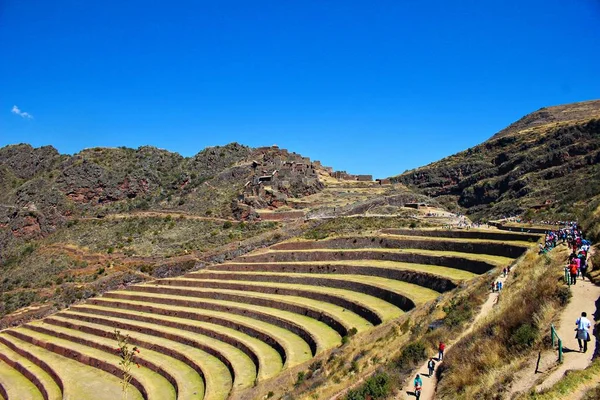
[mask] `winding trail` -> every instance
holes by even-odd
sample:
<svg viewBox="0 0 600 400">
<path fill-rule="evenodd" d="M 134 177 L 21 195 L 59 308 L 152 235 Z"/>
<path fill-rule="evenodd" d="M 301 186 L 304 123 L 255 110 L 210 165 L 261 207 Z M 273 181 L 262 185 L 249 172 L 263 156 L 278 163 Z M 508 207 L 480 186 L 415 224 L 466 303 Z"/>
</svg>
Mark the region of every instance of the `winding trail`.
<svg viewBox="0 0 600 400">
<path fill-rule="evenodd" d="M 434 399 L 437 385 L 437 381 L 435 372 L 431 377 L 428 377 L 427 359 L 405 383 L 402 391 L 398 399 L 415 399 L 413 381 L 414 378 L 417 373 L 421 375 L 423 383 L 420 400 L 430 400 Z M 446 343 L 446 352 L 456 343 L 473 331 L 481 319 L 487 316 L 496 304 L 501 293 L 495 292 L 491 292 L 473 321 L 467 329 L 451 343 Z M 495 280 L 502 282 L 504 288 L 506 281 L 510 279 L 510 274 L 506 277 L 500 276 Z M 436 362 L 436 371 L 441 363 L 437 359 L 437 353 L 435 358 Z M 512 268 L 511 273 L 515 270 Z"/>
<path fill-rule="evenodd" d="M 596 303 L 600 298 L 600 287 L 587 280 L 578 279 L 577 284 L 571 287 L 572 298 L 561 313 L 556 327 L 558 335 L 563 340 L 564 358 L 562 365 L 557 363 L 557 352 L 553 350 L 543 352 L 538 373 L 535 372 L 536 360 L 532 360 L 519 375 L 518 379 L 513 385 L 509 393 L 509 398 L 515 398 L 520 394 L 529 391 L 534 385 L 537 392 L 551 387 L 555 384 L 570 370 L 581 370 L 587 368 L 592 362 L 592 358 L 595 352 L 597 332 L 593 332 L 593 327 L 590 331 L 591 340 L 588 344 L 587 354 L 579 352 L 578 344 L 575 338 L 575 321 L 583 311 L 587 312 L 587 316 L 594 326 L 597 309 Z M 578 398 L 574 396 L 569 398 Z"/>
</svg>

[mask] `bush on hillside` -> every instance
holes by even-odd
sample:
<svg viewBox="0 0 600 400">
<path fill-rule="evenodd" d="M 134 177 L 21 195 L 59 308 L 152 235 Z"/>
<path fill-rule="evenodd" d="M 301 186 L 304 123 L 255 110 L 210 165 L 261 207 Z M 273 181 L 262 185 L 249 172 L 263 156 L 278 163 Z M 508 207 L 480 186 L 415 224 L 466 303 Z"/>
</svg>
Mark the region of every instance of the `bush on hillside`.
<svg viewBox="0 0 600 400">
<path fill-rule="evenodd" d="M 382 372 L 374 375 L 368 379 L 362 386 L 357 389 L 350 390 L 347 395 L 345 400 L 364 400 L 369 396 L 375 400 L 387 398 L 391 390 L 390 376 L 384 372 Z"/>
<path fill-rule="evenodd" d="M 413 368 L 426 359 L 426 347 L 424 343 L 419 341 L 408 344 L 403 350 L 400 356 L 396 362 L 397 367 L 401 370 L 409 370 Z"/>
</svg>

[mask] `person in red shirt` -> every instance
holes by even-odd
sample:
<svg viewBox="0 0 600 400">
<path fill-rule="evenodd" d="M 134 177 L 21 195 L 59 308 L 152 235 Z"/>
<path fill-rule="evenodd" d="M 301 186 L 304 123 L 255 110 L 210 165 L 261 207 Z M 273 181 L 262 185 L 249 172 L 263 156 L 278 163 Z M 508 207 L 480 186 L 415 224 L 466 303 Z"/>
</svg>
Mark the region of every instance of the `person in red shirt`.
<svg viewBox="0 0 600 400">
<path fill-rule="evenodd" d="M 570 264 L 569 266 L 570 278 L 570 283 L 571 285 L 575 285 L 576 283 L 576 279 L 578 271 L 578 265 L 576 261 L 575 260 L 577 259 L 573 259 Z"/>
<path fill-rule="evenodd" d="M 439 361 L 443 360 L 444 352 L 446 345 L 442 342 L 440 342 L 438 350 L 438 359 Z"/>
</svg>

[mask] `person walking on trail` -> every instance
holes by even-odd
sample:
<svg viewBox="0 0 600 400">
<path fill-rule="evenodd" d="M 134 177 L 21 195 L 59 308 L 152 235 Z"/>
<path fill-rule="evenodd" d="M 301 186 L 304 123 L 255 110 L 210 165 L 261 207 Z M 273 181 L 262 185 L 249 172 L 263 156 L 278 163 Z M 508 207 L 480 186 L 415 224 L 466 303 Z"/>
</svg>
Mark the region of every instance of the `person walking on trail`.
<svg viewBox="0 0 600 400">
<path fill-rule="evenodd" d="M 436 363 L 435 362 L 432 356 L 429 360 L 427 365 L 429 373 L 429 377 L 431 377 L 433 375 L 435 368 Z"/>
<path fill-rule="evenodd" d="M 584 280 L 586 272 L 587 272 L 587 257 L 585 252 L 584 251 L 580 251 L 578 257 L 580 260 L 580 271 L 582 280 Z"/>
<path fill-rule="evenodd" d="M 442 342 L 440 342 L 438 349 L 438 361 L 442 361 L 443 360 L 444 352 L 446 345 Z"/>
<path fill-rule="evenodd" d="M 591 323 L 587 317 L 587 313 L 582 311 L 581 317 L 577 319 L 576 324 L 577 325 L 576 332 L 577 330 L 576 336 L 578 343 L 580 351 L 584 353 L 587 352 L 587 344 L 590 340 L 589 330 L 591 327 Z"/>
<path fill-rule="evenodd" d="M 415 396 L 418 400 L 420 397 L 423 383 L 421 378 L 419 374 L 417 374 L 414 380 L 414 390 Z"/>
<path fill-rule="evenodd" d="M 576 285 L 576 281 L 578 270 L 578 266 L 574 259 L 570 264 L 569 266 L 570 280 L 570 284 L 572 285 Z"/>
</svg>

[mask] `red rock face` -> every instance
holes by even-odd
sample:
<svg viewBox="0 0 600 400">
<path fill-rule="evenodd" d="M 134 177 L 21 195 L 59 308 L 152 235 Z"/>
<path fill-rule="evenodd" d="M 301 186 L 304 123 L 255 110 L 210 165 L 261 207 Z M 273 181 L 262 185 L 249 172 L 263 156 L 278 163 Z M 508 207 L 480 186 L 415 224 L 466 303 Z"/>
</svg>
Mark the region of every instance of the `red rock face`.
<svg viewBox="0 0 600 400">
<path fill-rule="evenodd" d="M 88 203 L 92 201 L 97 201 L 100 197 L 102 195 L 103 189 L 100 187 L 95 189 L 87 188 L 79 188 L 75 189 L 69 193 L 67 193 L 67 197 L 73 201 L 79 203 Z"/>
<path fill-rule="evenodd" d="M 22 221 L 22 226 L 12 230 L 14 237 L 31 238 L 41 235 L 41 229 L 40 224 L 37 218 L 33 216 L 25 216 Z"/>
</svg>

